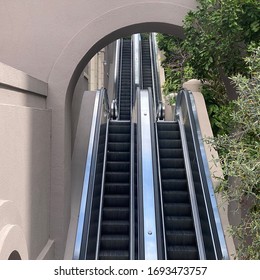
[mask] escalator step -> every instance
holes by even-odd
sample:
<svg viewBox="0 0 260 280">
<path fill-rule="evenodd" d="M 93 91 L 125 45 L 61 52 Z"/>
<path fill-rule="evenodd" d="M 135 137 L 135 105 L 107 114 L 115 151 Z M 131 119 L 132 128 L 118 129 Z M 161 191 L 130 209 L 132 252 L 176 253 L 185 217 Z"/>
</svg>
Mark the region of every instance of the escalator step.
<svg viewBox="0 0 260 280">
<path fill-rule="evenodd" d="M 120 109 L 123 110 L 130 110 L 129 105 L 131 105 L 127 102 L 124 103 L 124 101 L 121 105 L 120 103 Z"/>
<path fill-rule="evenodd" d="M 129 122 L 119 121 L 112 121 L 112 119 L 109 123 L 109 127 L 121 127 L 119 128 L 124 127 L 129 127 Z"/>
<path fill-rule="evenodd" d="M 183 150 L 180 148 L 176 149 L 162 148 L 159 146 L 160 149 L 159 150 L 161 160 L 163 158 L 183 158 Z"/>
<path fill-rule="evenodd" d="M 129 161 L 130 159 L 130 152 L 109 152 L 108 150 L 107 155 L 107 160 L 110 161 Z"/>
<path fill-rule="evenodd" d="M 127 117 L 129 120 L 130 115 L 130 111 L 128 110 L 122 110 L 120 113 L 120 119 L 123 117 Z"/>
<path fill-rule="evenodd" d="M 129 248 L 129 236 L 127 235 L 103 235 L 101 238 L 101 250 L 128 250 Z"/>
<path fill-rule="evenodd" d="M 166 122 L 157 122 L 157 127 L 158 131 L 179 131 L 179 126 L 177 122 L 168 123 Z"/>
<path fill-rule="evenodd" d="M 194 260 L 198 259 L 198 251 L 196 247 L 197 246 L 169 246 L 167 249 L 167 250 L 168 259 L 177 260 Z"/>
<path fill-rule="evenodd" d="M 184 190 L 184 191 L 188 189 L 187 180 L 185 179 L 162 179 L 162 184 L 163 190 Z"/>
<path fill-rule="evenodd" d="M 124 87 L 121 91 L 120 100 L 120 106 L 125 101 L 130 103 L 131 92 L 130 83 L 128 87 L 128 85 Z"/>
<path fill-rule="evenodd" d="M 120 111 L 126 110 L 124 111 L 130 111 L 130 99 L 129 101 L 123 100 L 120 104 Z"/>
<path fill-rule="evenodd" d="M 119 152 L 129 151 L 130 149 L 130 143 L 122 143 L 112 142 L 108 142 L 108 150 L 109 152 L 113 151 L 116 152 L 121 151 Z"/>
<path fill-rule="evenodd" d="M 166 148 L 164 149 L 176 149 L 174 148 L 181 149 L 182 147 L 181 140 L 174 140 L 176 139 L 172 140 L 168 139 L 164 140 L 165 139 L 160 139 L 159 141 L 159 145 L 160 149 Z"/>
<path fill-rule="evenodd" d="M 159 139 L 180 139 L 180 132 L 178 131 L 160 131 L 159 129 L 158 134 Z"/>
<path fill-rule="evenodd" d="M 130 114 L 121 114 L 120 117 L 120 119 L 125 120 L 129 120 L 130 118 Z"/>
<path fill-rule="evenodd" d="M 123 182 L 121 183 L 126 183 L 130 182 L 130 176 L 129 172 L 106 172 L 106 182 L 116 183 Z"/>
<path fill-rule="evenodd" d="M 129 205 L 129 195 L 116 194 L 112 195 L 111 194 L 108 194 L 104 195 L 104 206 L 107 207 L 125 207 Z"/>
<path fill-rule="evenodd" d="M 120 161 L 107 161 L 106 167 L 106 171 L 111 172 L 129 172 L 130 170 L 130 165 L 129 161 L 124 161 L 126 162 Z"/>
<path fill-rule="evenodd" d="M 113 250 L 105 251 L 101 250 L 99 254 L 99 259 L 102 260 L 128 260 L 129 258 L 129 251 L 127 250 Z"/>
<path fill-rule="evenodd" d="M 130 142 L 130 134 L 123 134 L 119 133 L 121 134 L 117 133 L 118 134 L 109 133 L 108 137 L 108 141 L 111 142 Z"/>
<path fill-rule="evenodd" d="M 189 194 L 188 191 L 163 191 L 163 201 L 166 203 L 188 203 L 190 202 L 189 198 Z"/>
<path fill-rule="evenodd" d="M 161 176 L 162 181 L 164 220 L 166 233 L 167 255 L 168 259 L 186 260 L 193 259 L 198 259 L 198 254 L 196 236 L 194 228 L 194 222 L 192 217 L 192 213 L 186 172 L 179 127 L 178 122 L 158 122 L 157 126 L 159 147 Z"/>
<path fill-rule="evenodd" d="M 196 236 L 194 231 L 190 231 L 178 230 L 171 231 L 167 230 L 166 233 L 166 239 L 168 244 L 171 245 L 183 245 L 187 246 L 192 245 L 196 246 Z"/>
<path fill-rule="evenodd" d="M 186 177 L 186 170 L 182 168 L 164 168 L 162 169 L 161 170 L 161 175 L 164 180 L 167 179 L 185 179 Z"/>
<path fill-rule="evenodd" d="M 191 216 L 191 205 L 186 203 L 164 203 L 164 214 L 167 216 Z"/>
<path fill-rule="evenodd" d="M 183 230 L 193 230 L 194 228 L 193 220 L 191 216 L 165 216 L 165 225 L 168 230 L 174 230 L 179 229 L 181 228 Z"/>
<path fill-rule="evenodd" d="M 125 98 L 123 99 L 121 99 L 120 104 L 121 110 L 124 106 L 125 107 L 128 109 L 129 108 L 130 110 L 130 98 L 126 98 L 128 99 Z"/>
<path fill-rule="evenodd" d="M 128 194 L 130 189 L 130 184 L 128 183 L 106 183 L 105 186 L 105 190 L 106 194 Z"/>
<path fill-rule="evenodd" d="M 128 126 L 124 125 L 119 125 L 117 126 L 113 125 L 109 125 L 109 135 L 110 133 L 114 134 L 118 133 L 125 134 L 129 134 L 130 132 L 130 128 L 128 124 Z"/>
<path fill-rule="evenodd" d="M 105 234 L 116 234 L 120 235 L 122 234 L 124 235 L 129 233 L 129 223 L 128 221 L 112 220 L 106 221 L 105 219 L 102 224 L 102 233 Z"/>
<path fill-rule="evenodd" d="M 120 97 L 119 112 L 119 116 L 121 120 L 130 120 L 131 114 L 130 115 L 130 110 L 131 102 L 130 104 L 131 92 L 131 40 L 126 41 L 124 40 L 123 39 L 122 59 L 121 78 Z"/>
<path fill-rule="evenodd" d="M 123 89 L 122 88 L 120 99 L 120 104 L 121 104 L 125 102 L 129 103 L 131 101 L 130 88 L 125 87 L 127 88 Z"/>
<path fill-rule="evenodd" d="M 129 217 L 129 208 L 127 207 L 104 207 L 103 210 L 103 222 L 104 224 L 105 220 L 109 220 L 113 219 L 115 220 L 124 222 L 125 221 L 123 220 L 128 221 Z"/>
<path fill-rule="evenodd" d="M 160 164 L 161 168 L 183 168 L 185 167 L 184 163 L 184 159 L 176 158 L 163 158 L 160 160 Z"/>
</svg>

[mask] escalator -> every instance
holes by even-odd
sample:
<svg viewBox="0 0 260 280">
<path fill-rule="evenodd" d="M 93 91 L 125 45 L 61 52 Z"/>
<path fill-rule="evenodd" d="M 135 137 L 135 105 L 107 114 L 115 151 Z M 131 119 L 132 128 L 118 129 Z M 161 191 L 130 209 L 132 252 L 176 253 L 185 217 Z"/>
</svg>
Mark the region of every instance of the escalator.
<svg viewBox="0 0 260 280">
<path fill-rule="evenodd" d="M 181 140 L 179 126 L 177 122 L 157 122 L 160 165 L 162 192 L 164 217 L 167 259 L 194 260 L 199 258 L 196 240 L 196 237 L 192 215 L 190 199 L 188 189 L 188 185 Z"/>
<path fill-rule="evenodd" d="M 198 251 L 196 234 L 194 224 L 186 171 L 181 137 L 178 122 L 172 122 L 158 121 L 154 124 L 158 127 L 155 131 L 155 136 L 158 142 L 158 161 L 160 177 L 160 181 L 162 209 L 164 223 L 165 254 L 167 259 L 200 259 Z M 154 50 L 151 46 L 153 45 L 152 36 L 142 35 L 142 67 L 143 89 L 151 88 L 151 92 L 153 96 L 154 103 L 158 106 L 158 86 L 156 91 L 154 73 L 156 73 L 154 57 Z"/>
<path fill-rule="evenodd" d="M 130 122 L 114 121 L 110 121 L 108 137 L 107 158 L 104 191 L 102 215 L 100 238 L 100 243 L 98 255 L 98 259 L 105 260 L 125 260 L 129 259 L 130 255 L 129 251 L 130 247 L 130 196 Z"/>
<path fill-rule="evenodd" d="M 132 44 L 131 39 L 126 38 L 122 39 L 120 68 L 119 69 L 120 80 L 119 93 L 119 120 L 109 120 L 108 133 L 107 148 L 104 183 L 102 212 L 100 216 L 100 225 L 99 241 L 96 258 L 102 260 L 125 260 L 130 259 L 130 237 L 131 229 L 130 222 L 131 213 L 130 209 L 131 199 L 131 193 L 130 189 L 131 177 L 131 124 L 130 120 L 131 116 L 131 96 L 132 68 Z"/>
<path fill-rule="evenodd" d="M 123 39 L 122 46 L 121 68 L 120 74 L 121 78 L 119 92 L 119 119 L 122 120 L 130 120 L 131 112 L 131 74 L 132 76 L 131 69 L 131 39 Z"/>
<path fill-rule="evenodd" d="M 174 121 L 165 121 L 158 117 L 158 107 L 160 103 L 160 93 L 154 76 L 157 71 L 154 67 L 152 43 L 146 36 L 142 36 L 139 44 L 139 39 L 132 43 L 131 39 L 122 39 L 120 48 L 121 52 L 118 70 L 119 80 L 117 98 L 119 117 L 113 117 L 106 104 L 105 115 L 102 111 L 104 102 L 102 98 L 107 98 L 106 94 L 101 91 L 97 108 L 98 113 L 93 117 L 93 131 L 91 135 L 93 149 L 87 160 L 86 169 L 89 173 L 83 187 L 78 229 L 74 255 L 74 259 L 119 260 L 143 259 L 193 260 L 202 259 L 227 259 L 227 252 L 223 234 L 216 206 L 212 183 L 208 180 L 210 176 L 203 149 L 191 93 L 184 90 L 178 94 Z"/>
<path fill-rule="evenodd" d="M 145 89 L 152 88 L 153 85 L 152 80 L 152 76 L 151 57 L 150 46 L 149 37 L 142 35 L 141 38 L 142 38 L 141 42 L 142 46 L 141 50 L 142 54 L 141 56 L 142 58 L 142 69 L 143 87 Z"/>
<path fill-rule="evenodd" d="M 131 201 L 131 192 L 130 188 L 131 178 L 131 124 L 130 120 L 131 116 L 131 96 L 132 68 L 132 44 L 131 39 L 125 38 L 122 39 L 120 68 L 119 69 L 120 74 L 119 99 L 119 120 L 110 120 L 108 128 L 107 153 L 106 157 L 103 198 L 102 213 L 100 216 L 100 229 L 98 249 L 96 258 L 102 260 L 125 260 L 130 259 L 130 252 L 131 244 L 130 240 L 131 228 L 130 223 L 131 213 L 130 209 Z"/>
</svg>

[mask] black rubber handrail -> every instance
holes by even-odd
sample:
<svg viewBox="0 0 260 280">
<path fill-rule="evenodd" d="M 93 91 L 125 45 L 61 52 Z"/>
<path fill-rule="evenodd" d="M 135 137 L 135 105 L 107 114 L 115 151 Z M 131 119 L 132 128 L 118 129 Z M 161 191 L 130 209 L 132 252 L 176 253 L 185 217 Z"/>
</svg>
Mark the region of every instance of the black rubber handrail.
<svg viewBox="0 0 260 280">
<path fill-rule="evenodd" d="M 176 106 L 176 119 L 179 119 L 181 112 L 184 116 L 185 120 L 183 124 L 186 133 L 186 137 L 189 137 L 188 146 L 190 161 L 192 165 L 193 176 L 200 179 L 196 181 L 196 196 L 204 197 L 202 201 L 200 198 L 199 211 L 200 215 L 205 217 L 201 223 L 202 232 L 205 246 L 205 252 L 208 259 L 229 259 L 229 257 L 222 226 L 217 205 L 212 181 L 204 146 L 194 99 L 190 91 L 184 89 L 180 91 L 177 97 Z M 197 171 L 199 176 L 195 176 Z"/>
<path fill-rule="evenodd" d="M 161 103 L 161 94 L 160 83 L 158 66 L 157 59 L 157 49 L 155 33 L 150 33 L 149 38 L 150 49 L 151 59 L 151 65 L 153 85 L 153 91 L 154 103 L 156 107 L 156 111 L 155 111 L 156 113 L 158 108 L 160 101 Z"/>
<path fill-rule="evenodd" d="M 123 43 L 123 39 L 120 39 L 119 50 L 119 57 L 118 78 L 117 96 L 118 113 L 118 117 L 120 120 L 120 112 L 119 107 L 120 109 L 120 94 L 121 88 L 122 74 L 121 76 L 122 70 L 122 59 Z"/>
<path fill-rule="evenodd" d="M 190 198 L 191 208 L 193 218 L 194 228 L 195 229 L 197 245 L 199 257 L 200 260 L 204 260 L 206 259 L 204 242 L 203 239 L 201 225 L 199 214 L 198 206 L 195 189 L 194 182 L 192 174 L 192 169 L 189 155 L 188 146 L 186 135 L 183 123 L 183 117 L 182 112 L 179 112 L 179 117 L 178 121 L 179 125 L 181 138 L 183 153 L 187 178 L 189 194 Z"/>
<path fill-rule="evenodd" d="M 120 59 L 121 53 L 121 48 L 122 44 L 121 39 L 119 39 L 116 41 L 115 58 L 115 64 L 114 81 L 114 96 L 118 103 L 119 99 L 119 95 L 120 81 L 120 69 L 121 57 Z"/>
</svg>

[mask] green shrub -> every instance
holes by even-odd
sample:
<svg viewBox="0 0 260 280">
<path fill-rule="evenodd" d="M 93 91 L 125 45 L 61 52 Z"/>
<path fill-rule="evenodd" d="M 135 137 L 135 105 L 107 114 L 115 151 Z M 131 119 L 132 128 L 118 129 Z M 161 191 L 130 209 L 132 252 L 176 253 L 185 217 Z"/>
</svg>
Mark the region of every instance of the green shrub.
<svg viewBox="0 0 260 280">
<path fill-rule="evenodd" d="M 229 202 L 234 201 L 239 202 L 242 207 L 246 203 L 249 205 L 244 209 L 245 213 L 241 220 L 240 224 L 231 228 L 231 233 L 238 242 L 238 246 L 237 257 L 241 259 L 260 259 L 260 164 L 260 65 L 260 46 L 250 50 L 251 56 L 245 59 L 249 75 L 249 78 L 239 74 L 231 78 L 236 85 L 239 95 L 238 99 L 233 102 L 235 107 L 230 116 L 230 124 L 233 129 L 233 133 L 227 134 L 219 135 L 209 142 L 219 151 L 220 160 L 224 174 L 224 179 L 219 190 Z M 229 178 L 235 178 L 238 183 L 234 186 L 229 185 Z"/>
</svg>

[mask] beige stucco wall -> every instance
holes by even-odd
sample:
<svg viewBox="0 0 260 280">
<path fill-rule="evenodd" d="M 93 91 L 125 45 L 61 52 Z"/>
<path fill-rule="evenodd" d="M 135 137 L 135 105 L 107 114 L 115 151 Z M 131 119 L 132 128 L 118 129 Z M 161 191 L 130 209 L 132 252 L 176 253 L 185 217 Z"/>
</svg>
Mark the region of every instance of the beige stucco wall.
<svg viewBox="0 0 260 280">
<path fill-rule="evenodd" d="M 97 30 L 96 23 L 105 19 L 109 14 L 114 15 L 107 24 L 103 26 L 104 31 L 111 27 L 116 26 L 118 22 L 122 22 L 121 27 L 134 24 L 141 22 L 143 16 L 143 22 L 177 22 L 180 26 L 183 16 L 183 12 L 196 7 L 196 2 L 193 0 L 170 0 L 166 1 L 150 0 L 98 0 L 94 1 L 78 0 L 73 1 L 69 0 L 41 1 L 29 0 L 24 1 L 16 0 L 2 0 L 0 12 L 0 27 L 1 43 L 0 61 L 23 71 L 37 78 L 46 82 L 56 61 L 66 47 L 72 42 L 74 37 L 78 34 L 85 28 L 92 25 L 92 36 Z M 171 8 L 168 12 L 164 10 Z M 160 6 L 160 2 L 165 4 Z M 110 29 L 111 33 L 115 30 Z"/>
<path fill-rule="evenodd" d="M 22 258 L 27 258 L 36 259 L 49 241 L 50 231 L 50 185 L 51 127 L 51 112 L 46 107 L 47 85 L 23 73 L 1 63 L 0 90 L 0 165 L 0 207 L 0 258 L 4 258 L 10 254 L 12 250 L 17 250 Z"/>
</svg>

